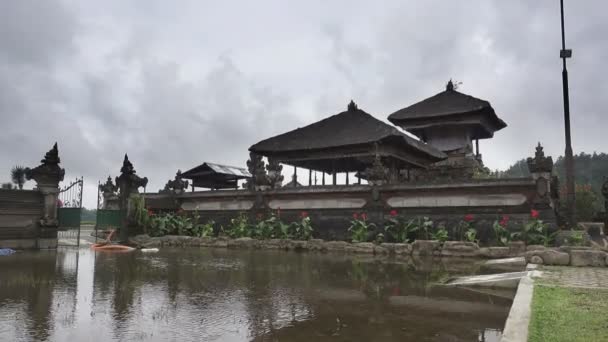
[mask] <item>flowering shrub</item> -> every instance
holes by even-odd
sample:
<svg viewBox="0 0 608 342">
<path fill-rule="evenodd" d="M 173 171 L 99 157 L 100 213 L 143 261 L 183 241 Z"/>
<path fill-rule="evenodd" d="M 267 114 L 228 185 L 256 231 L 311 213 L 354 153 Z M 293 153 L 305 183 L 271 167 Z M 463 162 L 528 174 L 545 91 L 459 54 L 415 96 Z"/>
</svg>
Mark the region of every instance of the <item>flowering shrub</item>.
<svg viewBox="0 0 608 342">
<path fill-rule="evenodd" d="M 357 214 L 359 213 L 353 213 L 353 220 L 351 221 L 351 225 L 348 230 L 351 234 L 351 238 L 352 242 L 365 242 L 368 240 L 369 228 L 376 228 L 376 225 L 373 223 L 367 223 L 367 214 L 365 213 Z"/>
<path fill-rule="evenodd" d="M 412 242 L 415 238 L 415 234 L 419 228 L 419 227 L 415 219 L 407 220 L 404 217 L 400 216 L 396 210 L 391 210 L 389 214 L 390 216 L 385 226 L 385 232 L 395 241 L 400 243 L 407 242 Z"/>
<path fill-rule="evenodd" d="M 497 244 L 502 246 L 506 246 L 511 240 L 511 234 L 508 229 L 509 217 L 510 216 L 504 215 L 500 221 L 495 220 L 492 226 Z"/>
<path fill-rule="evenodd" d="M 300 214 L 300 221 L 294 222 L 289 226 L 293 228 L 291 235 L 294 238 L 302 240 L 307 240 L 311 238 L 314 230 L 311 224 L 311 220 L 306 211 L 302 211 Z"/>
<path fill-rule="evenodd" d="M 232 238 L 250 237 L 251 234 L 250 229 L 250 224 L 247 215 L 241 212 L 237 217 L 231 219 L 227 229 L 226 230 L 222 229 L 225 234 Z"/>
<path fill-rule="evenodd" d="M 442 226 L 440 226 L 436 232 L 431 233 L 431 239 L 433 240 L 437 240 L 441 242 L 444 242 L 448 240 L 448 232 L 446 228 Z"/>
<path fill-rule="evenodd" d="M 477 231 L 473 226 L 474 216 L 471 214 L 466 214 L 463 218 L 456 226 L 454 233 L 454 238 L 460 241 L 467 240 L 465 241 L 476 242 L 476 237 Z"/>
</svg>

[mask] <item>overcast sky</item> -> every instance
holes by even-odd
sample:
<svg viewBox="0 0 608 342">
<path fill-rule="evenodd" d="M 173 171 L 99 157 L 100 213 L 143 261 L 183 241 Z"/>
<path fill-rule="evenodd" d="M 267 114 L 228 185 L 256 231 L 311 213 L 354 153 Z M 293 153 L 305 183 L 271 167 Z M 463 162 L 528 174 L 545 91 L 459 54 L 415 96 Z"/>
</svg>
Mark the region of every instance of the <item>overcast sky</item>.
<svg viewBox="0 0 608 342">
<path fill-rule="evenodd" d="M 497 113 L 509 126 L 479 145 L 487 167 L 503 170 L 516 160 L 532 154 L 539 140 L 551 156 L 562 155 L 564 141 L 561 79 L 559 1 L 542 0 L 392 1 L 203 1 L 117 0 L 95 1 L 71 0 L 0 0 L 0 171 L 0 182 L 9 180 L 9 170 L 15 163 L 34 167 L 56 140 L 67 180 L 82 175 L 85 180 L 85 206 L 95 207 L 96 181 L 118 173 L 126 151 L 139 174 L 150 179 L 148 190 L 158 190 L 179 168 L 184 170 L 206 161 L 245 166 L 249 146 L 260 140 L 345 110 L 351 98 L 363 109 L 383 120 L 393 112 L 442 91 L 450 78 L 462 82 L 459 91 L 490 101 Z M 573 58 L 569 60 L 573 145 L 575 152 L 606 151 L 608 75 L 604 65 L 608 58 L 608 5 L 604 0 L 566 1 L 567 47 L 574 49 Z"/>
</svg>

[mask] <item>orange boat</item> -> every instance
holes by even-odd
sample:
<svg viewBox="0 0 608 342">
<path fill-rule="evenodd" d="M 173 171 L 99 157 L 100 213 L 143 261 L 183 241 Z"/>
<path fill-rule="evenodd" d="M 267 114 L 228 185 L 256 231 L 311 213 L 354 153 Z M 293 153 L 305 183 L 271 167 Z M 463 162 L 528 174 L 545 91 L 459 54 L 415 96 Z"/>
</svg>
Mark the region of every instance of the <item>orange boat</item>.
<svg viewBox="0 0 608 342">
<path fill-rule="evenodd" d="M 101 243 L 96 243 L 91 245 L 91 249 L 97 251 L 101 251 L 122 252 L 127 252 L 135 250 L 135 248 L 123 245 L 115 244 L 111 244 L 111 240 L 115 233 L 115 230 L 112 230 L 106 239 L 106 241 Z"/>
<path fill-rule="evenodd" d="M 92 249 L 96 251 L 103 251 L 122 252 L 127 252 L 135 250 L 135 248 L 123 245 L 114 244 L 99 243 L 91 245 L 91 249 Z"/>
</svg>

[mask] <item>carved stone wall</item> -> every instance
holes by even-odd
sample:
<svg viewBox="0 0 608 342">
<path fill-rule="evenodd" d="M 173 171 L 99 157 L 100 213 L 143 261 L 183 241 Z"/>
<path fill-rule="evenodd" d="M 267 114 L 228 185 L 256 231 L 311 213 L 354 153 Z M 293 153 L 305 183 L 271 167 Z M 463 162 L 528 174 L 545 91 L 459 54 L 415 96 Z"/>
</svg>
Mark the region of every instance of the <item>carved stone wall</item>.
<svg viewBox="0 0 608 342">
<path fill-rule="evenodd" d="M 296 221 L 302 211 L 306 211 L 311 218 L 315 231 L 315 236 L 320 238 L 345 240 L 348 236 L 347 229 L 354 213 L 366 213 L 371 221 L 382 227 L 391 210 L 397 210 L 400 214 L 411 218 L 427 216 L 436 222 L 449 228 L 461 221 L 466 214 L 473 214 L 476 219 L 476 226 L 480 231 L 479 236 L 484 242 L 492 237 L 492 223 L 506 214 L 510 216 L 512 225 L 524 224 L 530 216 L 537 190 L 535 182 L 531 179 L 488 180 L 446 184 L 399 184 L 376 186 L 359 185 L 343 186 L 317 186 L 279 189 L 268 191 L 233 190 L 190 192 L 177 196 L 177 206 L 167 205 L 166 194 L 146 194 L 146 205 L 156 210 L 176 210 L 180 208 L 187 211 L 197 210 L 204 221 L 212 219 L 219 225 L 228 226 L 230 219 L 241 213 L 248 213 L 253 220 L 259 214 L 263 214 L 280 209 L 282 219 L 287 222 Z M 544 220 L 555 227 L 555 215 L 551 209 L 541 210 Z"/>
</svg>

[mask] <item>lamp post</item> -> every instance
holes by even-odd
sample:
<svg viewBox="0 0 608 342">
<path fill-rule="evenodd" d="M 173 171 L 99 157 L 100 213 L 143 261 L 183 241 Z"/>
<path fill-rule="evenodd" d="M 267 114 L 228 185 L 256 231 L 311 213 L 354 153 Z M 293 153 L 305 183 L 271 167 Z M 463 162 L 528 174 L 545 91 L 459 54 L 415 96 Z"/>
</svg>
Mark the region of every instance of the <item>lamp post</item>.
<svg viewBox="0 0 608 342">
<path fill-rule="evenodd" d="M 567 195 L 566 193 L 567 217 L 568 224 L 573 225 L 575 224 L 575 194 L 573 153 L 571 144 L 570 121 L 569 101 L 568 74 L 566 64 L 566 59 L 572 57 L 572 50 L 565 48 L 564 8 L 563 4 L 563 0 L 560 0 L 561 20 L 561 28 L 562 48 L 560 52 L 560 57 L 563 61 L 562 81 L 563 85 L 564 116 L 565 128 L 565 141 L 566 145 L 565 150 L 565 163 L 566 185 Z"/>
</svg>

